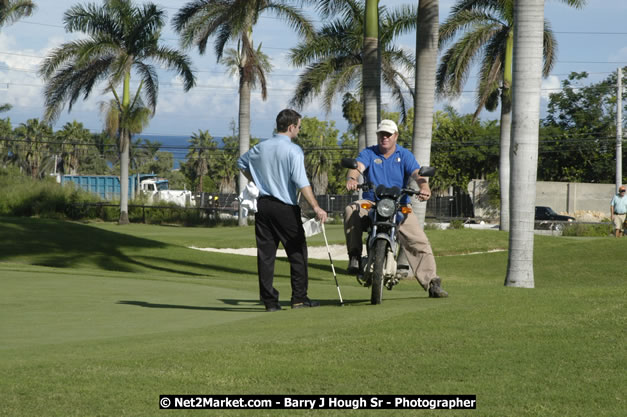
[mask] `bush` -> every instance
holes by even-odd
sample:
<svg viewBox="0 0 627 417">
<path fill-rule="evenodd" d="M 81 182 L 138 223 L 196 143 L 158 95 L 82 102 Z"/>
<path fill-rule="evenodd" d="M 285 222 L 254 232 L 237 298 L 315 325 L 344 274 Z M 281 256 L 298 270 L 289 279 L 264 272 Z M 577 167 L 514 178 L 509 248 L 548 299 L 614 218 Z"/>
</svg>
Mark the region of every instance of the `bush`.
<svg viewBox="0 0 627 417">
<path fill-rule="evenodd" d="M 451 229 L 463 229 L 464 227 L 464 220 L 458 219 L 452 219 L 450 223 L 448 228 Z"/>
<path fill-rule="evenodd" d="M 34 216 L 52 218 L 74 218 L 78 215 L 83 217 L 83 213 L 77 213 L 73 208 L 73 204 L 92 203 L 99 201 L 97 197 L 81 189 L 70 187 L 63 187 L 50 177 L 40 180 L 36 180 L 21 174 L 15 169 L 0 169 L 0 215 L 13 216 Z"/>
<path fill-rule="evenodd" d="M 562 232 L 562 236 L 592 237 L 602 237 L 610 235 L 613 233 L 613 225 L 608 223 L 590 224 L 583 224 L 577 223 L 575 224 L 567 224 L 564 228 Z"/>
</svg>

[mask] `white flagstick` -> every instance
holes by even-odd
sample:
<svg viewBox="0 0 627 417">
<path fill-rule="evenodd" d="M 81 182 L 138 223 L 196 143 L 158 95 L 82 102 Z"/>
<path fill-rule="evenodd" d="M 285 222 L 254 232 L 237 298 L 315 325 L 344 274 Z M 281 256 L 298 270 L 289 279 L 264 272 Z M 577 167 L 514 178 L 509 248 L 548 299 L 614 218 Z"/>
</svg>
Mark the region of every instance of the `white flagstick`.
<svg viewBox="0 0 627 417">
<path fill-rule="evenodd" d="M 329 258 L 337 289 L 340 300 L 340 305 L 344 305 L 339 285 L 337 279 L 336 273 L 334 267 L 327 239 L 325 230 L 324 223 L 321 223 L 322 230 Z"/>
</svg>

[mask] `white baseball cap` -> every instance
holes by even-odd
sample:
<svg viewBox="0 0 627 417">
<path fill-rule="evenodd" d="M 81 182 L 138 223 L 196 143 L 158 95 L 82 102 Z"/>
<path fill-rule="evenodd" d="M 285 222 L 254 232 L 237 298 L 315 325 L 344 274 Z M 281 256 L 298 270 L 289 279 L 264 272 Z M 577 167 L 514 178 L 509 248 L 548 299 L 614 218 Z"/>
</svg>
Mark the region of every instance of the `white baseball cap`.
<svg viewBox="0 0 627 417">
<path fill-rule="evenodd" d="M 377 132 L 377 133 L 381 132 L 385 132 L 393 134 L 398 132 L 398 128 L 395 122 L 391 120 L 387 119 L 381 121 L 378 127 Z"/>
</svg>

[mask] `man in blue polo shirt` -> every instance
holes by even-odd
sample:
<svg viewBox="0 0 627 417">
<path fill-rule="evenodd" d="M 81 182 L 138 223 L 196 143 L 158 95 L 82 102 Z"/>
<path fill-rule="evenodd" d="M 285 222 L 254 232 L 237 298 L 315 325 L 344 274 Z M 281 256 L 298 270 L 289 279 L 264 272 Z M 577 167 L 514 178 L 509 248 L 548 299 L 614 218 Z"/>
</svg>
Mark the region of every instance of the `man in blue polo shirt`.
<svg viewBox="0 0 627 417">
<path fill-rule="evenodd" d="M 367 181 L 376 186 L 381 184 L 390 187 L 406 188 L 409 181 L 412 177 L 419 186 L 418 198 L 422 201 L 429 200 L 431 193 L 427 179 L 419 175 L 420 166 L 411 152 L 397 144 L 398 130 L 396 123 L 391 120 L 382 120 L 377 129 L 377 145 L 363 149 L 357 158 L 358 169 L 349 170 L 346 187 L 349 190 L 356 190 L 358 186 L 358 176 L 362 173 Z M 417 280 L 433 299 L 447 297 L 448 293 L 441 288 L 441 281 L 436 272 L 436 264 L 430 244 L 415 215 L 410 212 L 399 228 L 399 241 L 405 252 L 409 264 Z M 374 201 L 374 192 L 368 191 L 363 194 L 363 200 L 359 200 L 348 205 L 345 210 L 344 226 L 349 257 L 349 273 L 358 273 L 362 249 L 362 218 L 368 216 L 368 211 L 361 207 L 361 202 Z"/>
<path fill-rule="evenodd" d="M 302 149 L 291 141 L 298 136 L 301 124 L 301 115 L 294 110 L 286 109 L 280 112 L 276 119 L 277 135 L 256 145 L 238 159 L 238 167 L 249 180 L 254 182 L 259 190 L 259 195 L 255 217 L 255 231 L 257 247 L 257 261 L 260 292 L 260 298 L 269 313 L 281 310 L 279 302 L 279 292 L 273 287 L 274 267 L 279 241 L 284 246 L 290 264 L 292 293 L 291 300 L 291 308 L 318 307 L 319 302 L 308 299 L 307 245 L 301 218 L 301 211 L 297 201 L 299 191 L 312 208 L 321 222 L 327 221 L 327 213 L 318 205 L 307 177 L 304 164 L 304 155 Z"/>
<path fill-rule="evenodd" d="M 617 194 L 613 196 L 610 209 L 611 213 L 611 221 L 613 222 L 615 230 L 615 237 L 623 237 L 623 232 L 624 224 L 627 214 L 627 205 L 626 186 L 620 186 Z"/>
</svg>

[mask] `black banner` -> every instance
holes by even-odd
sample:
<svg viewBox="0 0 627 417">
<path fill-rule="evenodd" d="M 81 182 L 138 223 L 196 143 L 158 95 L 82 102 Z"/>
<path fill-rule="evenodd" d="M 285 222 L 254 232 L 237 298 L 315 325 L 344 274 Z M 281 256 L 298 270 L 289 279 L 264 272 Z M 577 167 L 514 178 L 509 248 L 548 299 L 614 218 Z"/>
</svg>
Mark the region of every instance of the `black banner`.
<svg viewBox="0 0 627 417">
<path fill-rule="evenodd" d="M 160 409 L 166 409 L 476 409 L 476 395 L 160 395 Z"/>
</svg>

